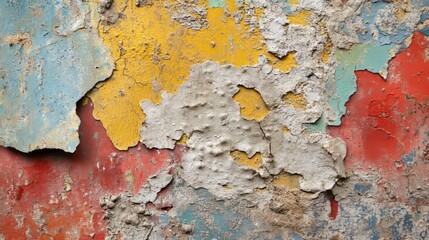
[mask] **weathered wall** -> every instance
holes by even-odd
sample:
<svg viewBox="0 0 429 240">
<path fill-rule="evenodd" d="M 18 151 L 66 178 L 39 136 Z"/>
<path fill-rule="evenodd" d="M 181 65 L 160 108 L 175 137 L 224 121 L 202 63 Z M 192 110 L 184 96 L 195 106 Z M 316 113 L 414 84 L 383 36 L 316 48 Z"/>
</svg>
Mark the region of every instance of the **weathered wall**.
<svg viewBox="0 0 429 240">
<path fill-rule="evenodd" d="M 429 223 L 429 104 L 429 0 L 383 1 L 371 0 L 188 0 L 184 1 L 120 0 L 49 0 L 0 0 L 0 154 L 0 195 L 4 201 L 0 213 L 0 239 L 427 239 Z"/>
</svg>

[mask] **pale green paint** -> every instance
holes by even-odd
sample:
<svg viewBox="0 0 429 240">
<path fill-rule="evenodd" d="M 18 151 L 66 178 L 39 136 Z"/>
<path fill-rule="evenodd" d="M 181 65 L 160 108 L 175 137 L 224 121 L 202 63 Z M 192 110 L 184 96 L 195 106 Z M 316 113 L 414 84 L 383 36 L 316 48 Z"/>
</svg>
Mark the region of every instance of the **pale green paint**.
<svg viewBox="0 0 429 240">
<path fill-rule="evenodd" d="M 321 115 L 321 116 L 316 122 L 308 124 L 305 124 L 306 126 L 307 131 L 311 133 L 316 133 L 320 132 L 325 133 L 326 131 L 327 120 L 324 114 Z"/>
<path fill-rule="evenodd" d="M 225 1 L 223 0 L 208 0 L 209 4 L 211 8 L 221 8 L 225 7 Z"/>
</svg>

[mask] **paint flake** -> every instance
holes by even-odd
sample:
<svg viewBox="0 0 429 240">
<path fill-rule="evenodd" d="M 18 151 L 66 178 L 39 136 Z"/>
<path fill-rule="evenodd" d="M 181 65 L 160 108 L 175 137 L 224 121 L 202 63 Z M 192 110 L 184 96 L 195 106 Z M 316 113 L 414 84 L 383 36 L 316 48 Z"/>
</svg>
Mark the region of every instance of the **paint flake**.
<svg viewBox="0 0 429 240">
<path fill-rule="evenodd" d="M 23 2 L 5 1 L 0 10 L 0 23 L 3 27 L 0 36 L 0 102 L 0 118 L 2 122 L 0 129 L 0 145 L 12 147 L 24 152 L 47 148 L 61 149 L 67 152 L 73 152 L 79 143 L 78 132 L 80 121 L 75 112 L 76 102 L 98 82 L 104 80 L 110 76 L 114 65 L 108 49 L 104 46 L 96 34 L 86 29 L 81 29 L 80 25 L 84 18 L 84 14 L 88 11 L 83 3 L 73 1 L 69 3 L 42 1 Z M 61 13 L 57 12 L 61 8 Z"/>
</svg>

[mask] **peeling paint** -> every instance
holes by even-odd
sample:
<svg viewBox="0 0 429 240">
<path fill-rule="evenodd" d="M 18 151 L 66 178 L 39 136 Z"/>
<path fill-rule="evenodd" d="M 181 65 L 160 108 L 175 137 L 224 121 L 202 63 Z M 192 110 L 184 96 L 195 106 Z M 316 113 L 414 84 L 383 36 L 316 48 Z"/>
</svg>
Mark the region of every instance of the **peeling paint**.
<svg viewBox="0 0 429 240">
<path fill-rule="evenodd" d="M 298 190 L 300 189 L 299 182 L 299 175 L 293 175 L 285 173 L 286 174 L 280 174 L 276 177 L 275 177 L 273 181 L 273 185 L 279 187 L 284 186 L 288 187 L 289 190 L 294 191 Z"/>
<path fill-rule="evenodd" d="M 356 93 L 346 105 L 351 114 L 345 116 L 342 125 L 337 128 L 329 128 L 330 133 L 348 140 L 348 164 L 350 168 L 363 169 L 368 172 L 372 168 L 380 169 L 379 173 L 382 180 L 381 185 L 387 186 L 392 195 L 400 199 L 405 199 L 413 196 L 417 199 L 421 198 L 419 192 L 425 192 L 423 186 L 417 183 L 420 176 L 423 182 L 427 170 L 424 163 L 427 140 L 428 123 L 426 119 L 428 108 L 427 85 L 428 69 L 429 69 L 425 54 L 429 41 L 421 34 L 417 32 L 413 34 L 411 46 L 398 54 L 390 61 L 386 81 L 380 75 L 365 71 L 359 71 L 355 73 L 358 83 L 358 88 Z M 419 185 L 421 189 L 408 190 L 404 189 L 410 177 L 409 173 L 413 171 L 414 184 Z M 407 164 L 402 161 L 408 162 L 409 156 L 415 155 L 413 163 Z"/>
<path fill-rule="evenodd" d="M 329 99 L 330 104 L 337 112 L 337 117 L 330 125 L 338 126 L 341 122 L 341 117 L 346 113 L 345 104 L 356 90 L 356 78 L 353 71 L 360 70 L 367 70 L 372 72 L 381 74 L 385 78 L 387 74 L 387 62 L 393 57 L 392 55 L 393 45 L 382 45 L 380 46 L 369 44 L 364 45 L 356 45 L 348 51 L 337 51 L 336 54 L 337 61 L 339 62 L 338 66 L 335 71 L 335 82 L 333 86 L 328 85 L 328 91 L 332 92 Z"/>
<path fill-rule="evenodd" d="M 262 166 L 262 157 L 261 153 L 255 153 L 253 156 L 249 157 L 248 157 L 246 153 L 241 151 L 236 150 L 231 152 L 231 155 L 238 164 L 243 165 L 252 169 L 257 170 Z"/>
<path fill-rule="evenodd" d="M 0 59 L 0 112 L 1 127 L 0 146 L 0 194 L 3 198 L 3 206 L 0 210 L 0 239 L 338 239 L 427 239 L 429 216 L 427 162 L 429 158 L 428 93 L 428 23 L 429 2 L 425 0 L 388 1 L 374 0 L 226 0 L 200 1 L 153 0 L 37 1 L 3 1 L 4 8 L 0 9 L 0 54 L 8 56 Z M 35 119 L 22 118 L 24 112 Z"/>
<path fill-rule="evenodd" d="M 68 152 L 73 152 L 79 142 L 78 134 L 79 120 L 75 112 L 76 102 L 98 82 L 104 80 L 109 77 L 113 69 L 114 63 L 107 48 L 102 43 L 96 33 L 85 27 L 85 14 L 89 11 L 87 6 L 83 3 L 76 1 L 63 2 L 59 1 L 34 1 L 30 2 L 3 1 L 0 11 L 0 23 L 2 27 L 0 35 L 0 89 L 0 116 L 2 123 L 0 127 L 0 145 L 9 146 L 25 152 L 46 148 L 61 149 Z"/>
<path fill-rule="evenodd" d="M 210 27 L 196 31 L 180 24 L 172 18 L 163 2 L 154 2 L 152 6 L 137 7 L 130 1 L 114 1 L 112 8 L 118 11 L 126 6 L 122 14 L 133 16 L 118 20 L 117 24 L 110 26 L 99 25 L 100 34 L 106 45 L 110 46 L 113 55 L 116 61 L 116 70 L 110 80 L 96 89 L 90 96 L 95 104 L 94 116 L 102 121 L 110 137 L 118 149 L 125 149 L 136 144 L 139 139 L 139 127 L 143 123 L 145 116 L 138 105 L 140 101 L 149 100 L 156 104 L 161 101 L 161 96 L 164 91 L 172 93 L 177 92 L 177 88 L 187 79 L 192 65 L 208 60 L 232 64 L 236 66 L 252 65 L 257 63 L 259 55 L 266 53 L 262 40 L 263 39 L 257 27 L 258 8 L 244 4 L 239 8 L 234 1 L 229 1 L 226 8 L 207 8 L 207 20 Z M 238 14 L 243 17 L 237 22 L 232 13 Z M 289 57 L 284 60 L 290 62 Z"/>
<path fill-rule="evenodd" d="M 82 122 L 79 130 L 81 143 L 73 154 L 52 150 L 37 151 L 27 154 L 22 153 L 9 148 L 0 147 L 0 166 L 4 173 L 0 175 L 0 195 L 4 197 L 3 206 L 0 210 L 0 233 L 7 239 L 27 239 L 50 238 L 68 239 L 85 238 L 104 239 L 106 235 L 106 223 L 103 217 L 103 210 L 99 205 L 100 199 L 107 195 L 117 195 L 123 192 L 137 194 L 142 187 L 146 185 L 149 177 L 170 166 L 180 159 L 181 152 L 177 147 L 175 151 L 157 150 L 149 150 L 140 144 L 126 152 L 122 152 L 115 149 L 105 132 L 101 123 L 92 118 L 93 105 L 90 101 L 84 106 L 80 101 L 77 105 L 77 112 Z M 128 171 L 135 176 L 131 186 L 124 177 Z M 16 221 L 15 216 L 25 220 L 20 228 L 20 223 Z M 70 189 L 65 184 L 70 184 Z"/>
<path fill-rule="evenodd" d="M 302 175 L 300 182 L 302 189 L 309 191 L 322 191 L 331 188 L 339 177 L 344 175 L 342 161 L 345 155 L 345 147 L 341 147 L 342 141 L 319 134 L 311 137 L 315 140 L 284 135 L 281 129 L 287 124 L 288 116 L 295 116 L 288 121 L 293 121 L 289 127 L 293 133 L 301 131 L 302 122 L 307 122 L 307 114 L 311 116 L 311 108 L 309 113 L 303 112 L 303 119 L 297 118 L 298 114 L 296 109 L 281 103 L 284 92 L 288 92 L 286 84 L 279 85 L 277 89 L 273 91 L 271 87 L 283 77 L 284 73 L 277 71 L 273 71 L 268 74 L 260 75 L 261 79 L 254 78 L 263 66 L 250 67 L 239 69 L 229 66 L 220 66 L 215 63 L 207 62 L 192 69 L 191 76 L 175 95 L 164 95 L 162 104 L 154 105 L 148 102 L 143 102 L 142 107 L 147 116 L 141 131 L 141 141 L 150 148 L 173 148 L 176 141 L 184 134 L 189 137 L 187 144 L 190 149 L 183 156 L 184 173 L 183 178 L 194 186 L 207 188 L 210 192 L 220 197 L 229 197 L 242 192 L 246 193 L 265 186 L 261 180 L 271 174 L 277 175 L 281 170 Z M 239 86 L 256 89 L 260 94 L 269 108 L 277 108 L 276 112 L 270 112 L 260 123 L 244 120 L 240 113 L 240 109 L 232 98 L 241 90 Z M 239 150 L 251 156 L 261 152 L 264 169 L 258 170 L 260 177 L 252 177 L 250 172 L 242 171 L 231 157 L 229 152 Z M 317 165 L 324 168 L 323 175 L 318 168 L 308 167 L 304 164 L 296 165 L 296 157 L 309 159 L 313 166 Z M 298 153 L 300 148 L 311 148 L 312 151 Z M 222 186 L 227 186 L 232 189 L 225 190 Z M 268 88 L 271 92 L 264 92 Z"/>
<path fill-rule="evenodd" d="M 249 120 L 255 120 L 259 122 L 269 114 L 269 109 L 259 93 L 253 89 L 248 89 L 242 86 L 239 86 L 239 91 L 232 97 L 240 106 L 240 113 L 244 119 Z"/>
<path fill-rule="evenodd" d="M 300 109 L 303 110 L 307 107 L 307 103 L 308 104 L 303 94 L 294 93 L 288 92 L 283 98 L 285 104 L 292 106 L 296 109 Z"/>
</svg>

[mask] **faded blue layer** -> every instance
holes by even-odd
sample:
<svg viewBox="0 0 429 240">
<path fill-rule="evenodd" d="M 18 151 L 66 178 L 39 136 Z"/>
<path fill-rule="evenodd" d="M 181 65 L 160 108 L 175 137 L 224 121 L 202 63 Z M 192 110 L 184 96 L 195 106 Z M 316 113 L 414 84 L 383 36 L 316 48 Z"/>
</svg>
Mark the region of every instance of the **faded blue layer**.
<svg viewBox="0 0 429 240">
<path fill-rule="evenodd" d="M 189 224 L 194 224 L 195 228 L 193 236 L 194 239 L 243 239 L 244 235 L 255 227 L 250 219 L 240 214 L 236 209 L 232 209 L 224 205 L 224 201 L 216 201 L 214 197 L 205 189 L 196 189 L 196 192 L 198 199 L 195 204 L 189 205 L 184 211 L 180 213 L 179 218 L 182 223 Z M 207 206 L 210 205 L 211 207 L 210 211 L 207 211 Z"/>
<path fill-rule="evenodd" d="M 359 29 L 349 29 L 345 26 L 342 27 L 345 32 L 352 32 L 356 31 L 360 43 L 375 41 L 382 45 L 387 44 L 396 44 L 401 45 L 407 37 L 411 35 L 414 30 L 414 26 L 407 25 L 407 19 L 398 20 L 393 9 L 394 4 L 383 1 L 374 1 L 363 4 L 363 6 L 360 15 L 350 20 L 353 23 L 361 23 Z M 428 0 L 413 0 L 413 7 L 417 9 L 421 8 L 424 6 L 428 6 Z M 391 27 L 387 29 L 382 28 L 380 25 L 383 21 L 391 25 Z M 356 26 L 354 24 L 346 26 Z"/>
<path fill-rule="evenodd" d="M 77 130 L 80 122 L 75 112 L 76 102 L 99 81 L 103 80 L 110 76 L 113 66 L 113 61 L 107 48 L 103 46 L 100 38 L 95 34 L 83 29 L 78 30 L 79 23 L 83 21 L 83 17 L 88 7 L 79 1 L 72 1 L 72 6 L 57 0 L 10 1 L 6 0 L 0 0 L 0 106 L 0 145 L 9 146 L 25 152 L 43 148 L 53 148 L 62 149 L 68 152 L 73 152 L 79 142 Z M 17 44 L 6 44 L 5 37 L 20 34 L 28 34 L 30 39 Z M 30 46 L 27 51 L 24 46 Z"/>
</svg>

